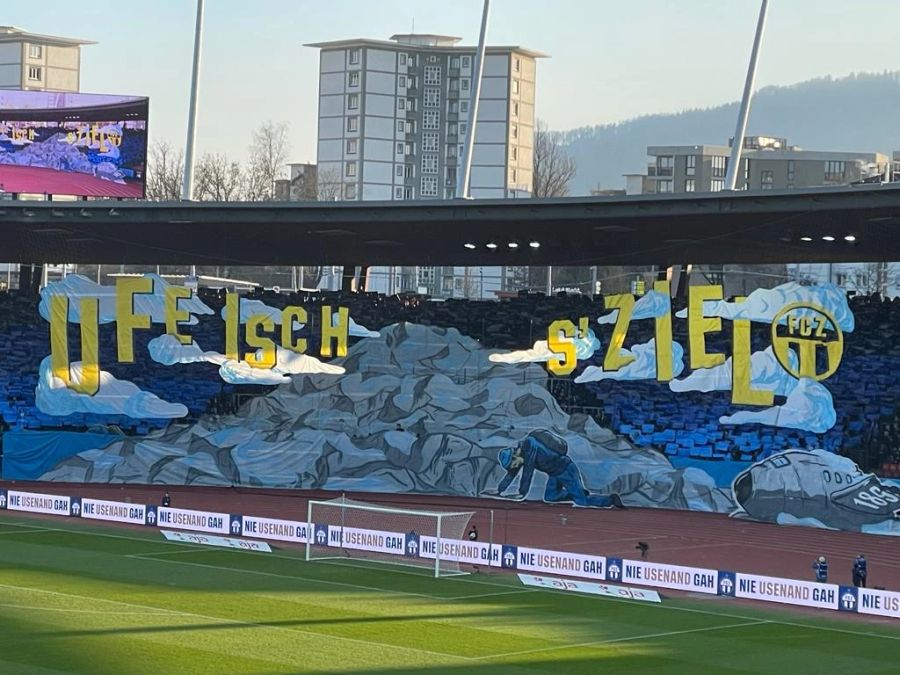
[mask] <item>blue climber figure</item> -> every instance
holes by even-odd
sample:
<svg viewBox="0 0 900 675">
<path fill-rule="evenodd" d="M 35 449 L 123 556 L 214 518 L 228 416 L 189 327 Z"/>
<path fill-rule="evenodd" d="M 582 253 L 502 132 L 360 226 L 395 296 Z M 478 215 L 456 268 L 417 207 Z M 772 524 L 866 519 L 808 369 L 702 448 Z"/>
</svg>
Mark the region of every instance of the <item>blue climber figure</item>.
<svg viewBox="0 0 900 675">
<path fill-rule="evenodd" d="M 547 483 L 543 501 L 551 503 L 569 502 L 582 507 L 625 508 L 619 494 L 603 495 L 592 495 L 585 489 L 579 469 L 575 463 L 568 455 L 568 445 L 562 437 L 545 430 L 531 431 L 516 447 L 500 450 L 497 460 L 507 473 L 497 487 L 496 496 L 519 500 L 525 499 L 529 491 L 535 470 L 546 473 Z M 520 472 L 518 494 L 507 496 L 503 494 Z"/>
</svg>

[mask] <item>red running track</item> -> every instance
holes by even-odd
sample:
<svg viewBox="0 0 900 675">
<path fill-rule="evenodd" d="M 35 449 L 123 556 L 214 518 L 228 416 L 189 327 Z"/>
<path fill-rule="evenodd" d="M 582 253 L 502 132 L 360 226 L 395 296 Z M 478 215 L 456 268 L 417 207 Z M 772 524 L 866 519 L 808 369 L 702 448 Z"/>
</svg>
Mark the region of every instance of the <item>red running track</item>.
<svg viewBox="0 0 900 675">
<path fill-rule="evenodd" d="M 793 526 L 789 527 L 729 518 L 721 514 L 655 509 L 598 510 L 559 505 L 421 495 L 393 495 L 349 492 L 346 497 L 391 506 L 473 511 L 481 542 L 491 540 L 491 515 L 493 511 L 493 541 L 564 551 L 572 551 L 636 559 L 640 556 L 634 547 L 639 540 L 650 544 L 648 561 L 812 580 L 811 564 L 818 555 L 828 556 L 831 583 L 851 584 L 851 563 L 856 554 L 864 553 L 869 562 L 869 585 L 900 591 L 900 538 Z M 232 488 L 42 483 L 0 481 L 0 486 L 12 489 L 142 503 L 158 503 L 166 489 L 171 493 L 173 507 L 299 520 L 306 520 L 308 499 L 329 499 L 339 495 L 333 492 Z"/>
</svg>

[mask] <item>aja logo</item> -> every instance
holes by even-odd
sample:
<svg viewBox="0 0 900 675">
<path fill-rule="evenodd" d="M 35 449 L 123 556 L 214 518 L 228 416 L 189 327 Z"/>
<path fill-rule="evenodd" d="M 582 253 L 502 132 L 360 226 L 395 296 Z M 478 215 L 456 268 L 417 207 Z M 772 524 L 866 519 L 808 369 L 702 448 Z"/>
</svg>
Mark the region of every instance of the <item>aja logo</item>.
<svg viewBox="0 0 900 675">
<path fill-rule="evenodd" d="M 856 587 L 840 586 L 839 599 L 839 610 L 847 612 L 856 612 L 858 604 L 858 591 Z"/>
<path fill-rule="evenodd" d="M 620 581 L 622 577 L 622 560 L 618 558 L 607 558 L 607 568 L 606 579 L 609 581 Z"/>
<path fill-rule="evenodd" d="M 155 526 L 157 523 L 157 507 L 154 505 L 149 505 L 146 507 L 145 518 L 145 524 L 148 526 Z"/>
<path fill-rule="evenodd" d="M 512 569 L 516 568 L 517 554 L 517 546 L 503 545 L 501 555 L 501 567 L 507 569 Z"/>
<path fill-rule="evenodd" d="M 232 535 L 238 536 L 242 534 L 242 516 L 238 515 L 230 515 L 230 531 Z"/>
<path fill-rule="evenodd" d="M 327 545 L 328 539 L 328 531 L 326 525 L 320 525 L 315 525 L 314 544 L 323 546 Z"/>
<path fill-rule="evenodd" d="M 82 509 L 81 502 L 80 498 L 73 497 L 70 501 L 70 515 L 74 517 L 80 517 Z"/>
<path fill-rule="evenodd" d="M 0 509 L 7 509 L 7 491 L 4 489 L 0 489 Z"/>
<path fill-rule="evenodd" d="M 413 531 L 405 535 L 405 539 L 404 554 L 408 557 L 418 557 L 420 549 L 420 542 L 419 535 Z"/>
<path fill-rule="evenodd" d="M 735 597 L 736 579 L 735 573 L 726 571 L 718 571 L 718 595 L 722 596 Z"/>
</svg>

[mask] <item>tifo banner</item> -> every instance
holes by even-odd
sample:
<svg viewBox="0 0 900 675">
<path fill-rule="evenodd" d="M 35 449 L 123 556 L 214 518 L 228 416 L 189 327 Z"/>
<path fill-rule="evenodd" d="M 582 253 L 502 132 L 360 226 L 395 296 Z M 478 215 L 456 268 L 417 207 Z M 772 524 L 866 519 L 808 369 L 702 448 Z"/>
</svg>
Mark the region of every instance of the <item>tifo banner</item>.
<svg viewBox="0 0 900 675">
<path fill-rule="evenodd" d="M 485 313 L 483 303 L 436 303 L 365 294 L 336 298 L 303 292 L 210 290 L 171 276 L 126 274 L 107 284 L 77 273 L 42 287 L 38 306 L 11 305 L 18 331 L 0 337 L 17 350 L 9 363 L 39 363 L 33 373 L 0 364 L 0 417 L 16 429 L 4 434 L 4 478 L 40 481 L 320 488 L 528 500 L 587 507 L 633 506 L 718 512 L 752 520 L 894 535 L 900 534 L 900 487 L 875 473 L 900 474 L 890 432 L 900 423 L 900 358 L 893 342 L 900 305 L 847 297 L 846 290 L 831 283 L 792 282 L 740 291 L 748 297 L 729 300 L 723 285 L 691 285 L 686 298 L 675 298 L 668 282 L 659 280 L 646 294 L 611 293 L 586 304 L 584 296 L 499 301 Z M 109 155 L 127 144 L 128 128 L 118 148 L 111 128 L 92 152 Z M 265 412 L 263 429 L 248 428 L 249 410 Z M 20 125 L 7 143 L 31 141 Z"/>
<path fill-rule="evenodd" d="M 544 577 L 526 574 L 517 574 L 518 578 L 525 585 L 565 591 L 569 591 L 632 600 L 660 603 L 661 599 L 658 592 L 590 582 L 576 581 L 551 577 Z"/>
<path fill-rule="evenodd" d="M 779 603 L 829 610 L 900 618 L 900 592 L 859 588 L 737 572 L 674 565 L 490 543 L 441 540 L 441 550 L 449 560 L 514 570 L 532 567 L 537 571 L 551 570 L 555 575 L 593 580 L 584 582 L 520 573 L 518 578 L 528 585 L 636 600 L 659 601 L 658 593 L 619 586 L 623 583 Z M 138 512 L 143 508 L 147 525 L 158 510 L 160 519 L 176 521 L 187 529 L 190 523 L 226 534 L 231 530 L 261 539 L 342 548 L 351 548 L 395 555 L 435 559 L 436 538 L 394 532 L 246 516 L 54 495 L 0 490 L 0 506 L 20 511 L 94 519 L 117 520 L 141 524 Z M 178 532 L 161 529 L 165 537 L 173 541 L 256 551 L 271 551 L 271 547 L 263 542 L 211 535 L 204 532 Z M 597 584 L 596 579 L 614 584 Z"/>
<path fill-rule="evenodd" d="M 165 538 L 170 541 L 217 547 L 232 548 L 250 551 L 263 552 L 272 552 L 271 546 L 264 542 L 254 541 L 211 535 L 204 535 L 189 533 L 160 530 Z"/>
</svg>

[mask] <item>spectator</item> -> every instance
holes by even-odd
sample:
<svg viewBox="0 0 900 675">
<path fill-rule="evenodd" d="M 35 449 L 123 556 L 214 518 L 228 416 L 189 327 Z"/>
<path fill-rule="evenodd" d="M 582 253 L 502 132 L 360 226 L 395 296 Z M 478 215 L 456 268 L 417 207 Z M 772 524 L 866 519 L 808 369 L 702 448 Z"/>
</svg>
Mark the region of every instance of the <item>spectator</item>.
<svg viewBox="0 0 900 675">
<path fill-rule="evenodd" d="M 171 499 L 170 495 L 168 491 L 166 491 L 162 499 L 161 505 L 164 507 L 170 507 L 171 503 Z"/>
<path fill-rule="evenodd" d="M 470 541 L 478 541 L 478 533 L 477 526 L 473 524 L 468 532 L 467 536 Z"/>
</svg>

